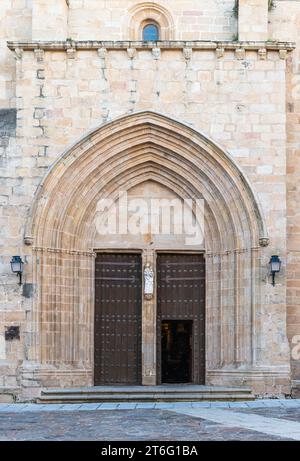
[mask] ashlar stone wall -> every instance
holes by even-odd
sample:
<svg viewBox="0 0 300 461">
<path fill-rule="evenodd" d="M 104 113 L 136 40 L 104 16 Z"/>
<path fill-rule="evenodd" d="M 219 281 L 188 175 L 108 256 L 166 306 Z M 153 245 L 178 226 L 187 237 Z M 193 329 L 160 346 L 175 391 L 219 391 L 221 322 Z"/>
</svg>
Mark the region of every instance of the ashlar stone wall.
<svg viewBox="0 0 300 461">
<path fill-rule="evenodd" d="M 300 190 L 299 186 L 300 176 L 299 124 L 300 116 L 300 53 L 300 3 L 292 1 L 276 2 L 276 7 L 270 14 L 269 34 L 272 39 L 281 40 L 293 40 L 296 44 L 296 50 L 288 57 L 287 68 L 287 102 L 286 106 L 287 138 L 287 246 L 288 253 L 287 264 L 287 312 L 288 334 L 291 347 L 291 360 L 293 387 L 299 389 L 300 385 L 300 270 L 300 213 L 299 198 Z"/>
<path fill-rule="evenodd" d="M 7 47 L 7 41 L 9 37 L 12 40 L 27 40 L 32 38 L 32 19 L 31 0 L 1 0 L 0 11 L 0 67 L 1 71 L 0 78 L 0 108 L 15 108 L 15 60 L 13 55 Z"/>
<path fill-rule="evenodd" d="M 263 41 L 266 25 L 266 14 L 257 31 L 254 26 L 244 31 L 251 42 L 219 43 L 212 40 L 229 40 L 237 33 L 237 22 L 232 12 L 234 1 L 170 1 L 154 2 L 169 19 L 174 40 L 211 40 L 210 44 L 168 43 L 135 46 L 131 43 L 101 43 L 94 40 L 128 40 L 131 36 L 130 19 L 139 2 L 121 0 L 110 3 L 90 0 L 70 0 L 68 5 L 59 0 L 56 19 L 46 28 L 41 26 L 49 17 L 49 2 L 38 0 L 5 0 L 1 3 L 0 58 L 2 65 L 0 87 L 0 108 L 17 109 L 16 138 L 11 130 L 2 143 L 0 150 L 0 313 L 0 386 L 13 391 L 22 387 L 21 369 L 30 357 L 34 327 L 32 314 L 36 300 L 31 247 L 24 245 L 25 224 L 40 181 L 67 146 L 92 129 L 123 115 L 145 110 L 161 113 L 187 124 L 211 138 L 231 154 L 248 178 L 260 202 L 270 238 L 270 245 L 262 252 L 259 276 L 262 301 L 257 325 L 262 333 L 258 350 L 257 392 L 271 394 L 288 393 L 290 354 L 286 338 L 286 270 L 288 278 L 289 317 L 290 339 L 298 332 L 298 215 L 298 119 L 297 110 L 298 98 L 291 90 L 298 72 L 298 49 L 292 54 L 293 45 Z M 297 12 L 296 2 L 278 2 L 278 7 L 270 13 L 269 37 L 278 40 L 298 40 L 297 27 L 292 26 Z M 18 286 L 17 277 L 10 272 L 9 262 L 13 254 L 20 254 L 25 262 L 24 286 Z M 268 274 L 268 262 L 271 254 L 279 254 L 283 262 L 282 271 L 276 280 L 276 286 L 272 288 Z M 8 326 L 20 326 L 20 340 L 7 341 L 4 336 Z M 61 40 L 65 38 L 73 39 L 47 46 L 37 40 Z M 287 205 L 288 209 L 289 255 L 286 251 Z M 23 41 L 7 48 L 5 39 Z M 294 378 L 298 377 L 298 365 L 293 362 Z M 261 379 L 260 370 L 264 370 L 269 377 Z M 251 382 L 252 377 L 250 372 L 244 382 Z M 81 44 L 75 40 L 92 40 Z M 287 31 L 294 31 L 295 35 L 289 36 Z M 25 384 L 30 388 L 30 377 Z M 289 191 L 286 195 L 287 176 Z"/>
<path fill-rule="evenodd" d="M 285 299 L 285 264 L 274 289 L 268 277 L 268 262 L 270 254 L 279 254 L 286 262 L 286 187 L 285 183 L 286 165 L 285 148 L 286 54 L 270 50 L 263 53 L 256 50 L 216 50 L 198 49 L 193 50 L 146 48 L 137 49 L 103 48 L 97 49 L 59 51 L 25 50 L 17 61 L 17 87 L 18 115 L 16 160 L 18 167 L 13 170 L 4 169 L 4 176 L 9 170 L 13 180 L 22 177 L 21 185 L 9 194 L 7 199 L 18 229 L 10 247 L 2 247 L 3 262 L 7 269 L 12 252 L 21 252 L 28 264 L 25 268 L 25 284 L 32 284 L 32 275 L 28 270 L 31 260 L 31 248 L 23 245 L 24 225 L 24 210 L 29 210 L 37 186 L 42 177 L 65 148 L 89 130 L 121 115 L 143 110 L 151 110 L 182 121 L 203 132 L 227 149 L 246 173 L 261 203 L 271 241 L 262 259 L 261 285 L 264 295 L 260 313 L 261 343 L 258 353 L 259 363 L 278 374 L 285 387 L 289 364 L 287 344 L 285 340 L 286 322 Z M 7 275 L 10 284 L 15 286 L 14 300 L 24 299 L 20 305 L 22 337 L 26 345 L 32 326 L 26 319 L 35 302 L 34 297 L 28 299 L 20 298 L 20 292 L 13 275 Z M 271 381 L 258 390 L 262 392 L 275 392 L 275 380 L 278 392 L 287 392 L 272 375 Z M 2 305 L 7 311 L 8 305 L 5 301 Z M 11 315 L 16 315 L 13 303 Z M 8 226 L 8 234 L 12 232 Z"/>
<path fill-rule="evenodd" d="M 234 0 L 164 0 L 157 2 L 141 2 L 134 0 L 121 0 L 110 2 L 94 0 L 69 0 L 69 37 L 78 40 L 88 40 L 92 37 L 98 40 L 124 40 L 133 39 L 129 35 L 132 15 L 141 7 L 148 6 L 154 9 L 158 7 L 162 14 L 166 11 L 174 30 L 173 38 L 177 40 L 193 40 L 206 39 L 231 40 L 237 31 L 237 22 L 233 12 Z"/>
</svg>

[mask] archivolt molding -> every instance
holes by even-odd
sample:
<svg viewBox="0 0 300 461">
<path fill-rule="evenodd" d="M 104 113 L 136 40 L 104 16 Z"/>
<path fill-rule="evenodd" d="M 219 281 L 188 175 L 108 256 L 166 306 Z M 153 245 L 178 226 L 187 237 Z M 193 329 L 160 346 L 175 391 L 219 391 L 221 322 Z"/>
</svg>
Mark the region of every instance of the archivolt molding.
<svg viewBox="0 0 300 461">
<path fill-rule="evenodd" d="M 152 21 L 158 25 L 160 30 L 160 40 L 174 40 L 174 22 L 172 16 L 168 10 L 162 6 L 151 2 L 145 2 L 134 6 L 130 9 L 126 26 L 126 30 L 124 30 L 124 37 L 128 36 L 128 30 L 130 40 L 142 40 L 142 28 L 148 23 Z"/>
<path fill-rule="evenodd" d="M 259 324 L 256 314 L 261 302 L 259 273 L 261 240 L 267 241 L 266 226 L 256 197 L 247 179 L 232 158 L 219 146 L 198 131 L 185 124 L 158 113 L 143 111 L 121 117 L 94 130 L 66 150 L 54 164 L 41 183 L 35 196 L 26 230 L 25 242 L 33 246 L 33 275 L 37 288 L 36 305 L 32 312 L 36 343 L 32 349 L 31 360 L 42 363 L 63 364 L 92 368 L 93 359 L 94 262 L 92 256 L 97 244 L 94 220 L 98 201 L 102 198 L 117 199 L 119 190 L 127 191 L 144 182 L 154 181 L 168 188 L 180 197 L 201 198 L 205 199 L 205 251 L 208 256 L 206 264 L 206 298 L 207 328 L 213 341 L 207 341 L 207 366 L 217 368 L 241 364 L 254 364 L 256 359 L 255 351 L 260 347 Z"/>
<path fill-rule="evenodd" d="M 268 239 L 265 222 L 257 199 L 247 179 L 230 155 L 202 134 L 189 126 L 163 115 L 147 111 L 121 117 L 94 130 L 65 152 L 55 163 L 41 184 L 36 194 L 27 227 L 25 241 L 41 247 L 66 248 L 85 251 L 93 247 L 93 230 L 92 221 L 99 198 L 116 196 L 119 189 L 128 190 L 135 185 L 150 179 L 166 185 L 181 196 L 201 197 L 205 199 L 208 212 L 209 228 L 214 230 L 214 242 L 210 242 L 208 250 L 213 252 L 256 247 Z"/>
</svg>

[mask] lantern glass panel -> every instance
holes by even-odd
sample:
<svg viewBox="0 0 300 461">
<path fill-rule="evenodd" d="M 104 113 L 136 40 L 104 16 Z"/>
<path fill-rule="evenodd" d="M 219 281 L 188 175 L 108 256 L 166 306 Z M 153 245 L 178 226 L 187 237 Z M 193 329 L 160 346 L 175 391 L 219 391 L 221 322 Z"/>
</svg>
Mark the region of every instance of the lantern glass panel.
<svg viewBox="0 0 300 461">
<path fill-rule="evenodd" d="M 280 263 L 278 262 L 272 262 L 272 266 L 271 264 L 272 270 L 274 272 L 279 272 L 280 268 Z"/>
<path fill-rule="evenodd" d="M 19 256 L 14 256 L 11 261 L 11 268 L 13 273 L 19 273 L 23 271 L 23 262 Z"/>
<path fill-rule="evenodd" d="M 271 272 L 275 273 L 276 272 L 280 272 L 281 265 L 281 261 L 279 257 L 275 255 L 273 255 L 270 260 L 270 264 Z"/>
</svg>

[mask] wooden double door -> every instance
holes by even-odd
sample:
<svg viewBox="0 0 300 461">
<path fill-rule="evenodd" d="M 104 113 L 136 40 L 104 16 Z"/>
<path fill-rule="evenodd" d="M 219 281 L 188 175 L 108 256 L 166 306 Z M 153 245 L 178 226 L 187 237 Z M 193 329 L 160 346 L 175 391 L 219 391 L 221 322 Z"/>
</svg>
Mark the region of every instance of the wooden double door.
<svg viewBox="0 0 300 461">
<path fill-rule="evenodd" d="M 157 332 L 156 336 L 157 360 L 157 383 L 181 383 L 188 382 L 203 384 L 205 377 L 205 266 L 203 254 L 159 253 L 157 257 L 157 265 L 155 274 L 157 290 Z M 95 368 L 94 379 L 95 385 L 135 385 L 142 384 L 142 314 L 143 310 L 142 277 L 142 255 L 134 253 L 105 253 L 97 255 L 95 271 L 95 327 L 94 358 Z"/>
<path fill-rule="evenodd" d="M 141 337 L 142 303 L 142 262 L 140 254 L 115 253 L 97 254 L 95 272 L 95 330 L 94 353 L 94 379 L 95 385 L 132 385 L 141 383 Z"/>
</svg>

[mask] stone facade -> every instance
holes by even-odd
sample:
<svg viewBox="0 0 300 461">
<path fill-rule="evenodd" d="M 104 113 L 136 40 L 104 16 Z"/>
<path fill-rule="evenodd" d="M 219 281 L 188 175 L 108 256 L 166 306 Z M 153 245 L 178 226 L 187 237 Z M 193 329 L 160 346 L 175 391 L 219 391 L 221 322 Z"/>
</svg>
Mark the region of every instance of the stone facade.
<svg viewBox="0 0 300 461">
<path fill-rule="evenodd" d="M 299 50 L 300 42 L 299 27 L 300 23 L 299 8 L 300 6 L 298 2 L 277 2 L 277 8 L 270 13 L 269 35 L 275 39 L 283 40 L 287 39 L 292 40 L 296 43 L 296 48 L 292 55 L 289 56 L 287 62 L 287 98 L 286 105 L 287 111 L 286 116 L 287 156 L 287 246 L 288 253 L 287 266 L 287 331 L 292 350 L 291 358 L 292 380 L 292 388 L 299 389 L 300 381 L 299 344 L 300 311 L 299 290 L 300 283 L 299 270 L 299 224 L 300 226 L 298 196 L 299 188 L 299 120 L 300 98 L 299 75 L 300 70 L 299 66 L 300 60 Z"/>
<path fill-rule="evenodd" d="M 164 0 L 157 2 L 81 0 L 4 0 L 0 12 L 0 224 L 0 386 L 4 399 L 36 397 L 43 386 L 68 386 L 93 385 L 93 273 L 95 250 L 106 248 L 120 248 L 120 243 L 99 241 L 92 224 L 97 200 L 104 195 L 115 197 L 116 186 L 147 195 L 154 182 L 157 195 L 165 186 L 181 197 L 185 195 L 204 197 L 207 207 L 205 245 L 207 268 L 206 310 L 207 314 L 206 377 L 207 384 L 250 385 L 258 395 L 289 395 L 300 379 L 300 368 L 297 347 L 300 336 L 299 288 L 300 284 L 298 175 L 299 45 L 300 2 L 276 1 L 276 8 L 268 11 L 268 0 L 239 1 L 238 18 L 234 12 L 235 0 Z M 144 338 L 143 384 L 155 384 L 155 298 L 144 302 L 143 334 Z M 148 19 L 160 25 L 162 42 L 141 42 L 141 24 Z M 20 287 L 8 264 L 15 253 L 25 260 L 24 284 Z M 269 275 L 268 262 L 272 254 L 278 254 L 284 264 L 273 288 Z M 145 263 L 155 264 L 155 253 L 147 241 L 139 242 Z M 10 326 L 20 326 L 20 340 L 5 340 L 5 331 Z M 132 242 L 128 241 L 125 248 L 132 248 Z"/>
</svg>

